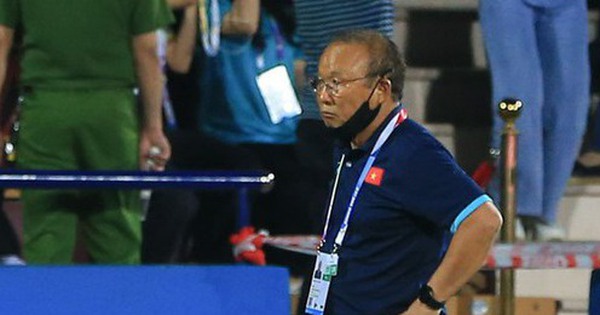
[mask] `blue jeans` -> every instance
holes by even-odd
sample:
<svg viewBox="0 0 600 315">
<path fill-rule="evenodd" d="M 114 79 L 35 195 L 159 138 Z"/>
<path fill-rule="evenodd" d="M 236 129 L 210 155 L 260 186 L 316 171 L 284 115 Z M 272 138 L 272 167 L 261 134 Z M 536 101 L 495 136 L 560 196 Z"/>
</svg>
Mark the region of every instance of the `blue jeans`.
<svg viewBox="0 0 600 315">
<path fill-rule="evenodd" d="M 588 56 L 587 8 L 585 0 L 480 0 L 480 18 L 492 75 L 493 97 L 493 112 L 497 113 L 497 105 L 504 97 L 520 98 L 525 104 L 517 123 L 520 132 L 517 176 L 518 180 L 517 207 L 518 214 L 538 217 L 549 223 L 555 222 L 558 207 L 580 147 L 585 128 L 589 100 L 590 70 Z M 503 122 L 498 115 L 494 115 L 492 147 L 499 148 Z M 491 191 L 492 196 L 497 197 L 497 192 Z"/>
</svg>

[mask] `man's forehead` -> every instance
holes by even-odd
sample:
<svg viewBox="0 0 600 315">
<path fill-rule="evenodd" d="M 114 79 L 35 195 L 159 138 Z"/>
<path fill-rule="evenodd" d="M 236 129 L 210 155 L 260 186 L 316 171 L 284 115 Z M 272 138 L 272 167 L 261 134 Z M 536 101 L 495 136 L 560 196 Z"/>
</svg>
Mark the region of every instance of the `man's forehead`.
<svg viewBox="0 0 600 315">
<path fill-rule="evenodd" d="M 368 67 L 369 57 L 367 48 L 364 45 L 352 43 L 333 43 L 327 47 L 320 58 L 319 67 L 319 74 L 326 74 L 334 76 L 343 73 L 364 73 Z"/>
</svg>

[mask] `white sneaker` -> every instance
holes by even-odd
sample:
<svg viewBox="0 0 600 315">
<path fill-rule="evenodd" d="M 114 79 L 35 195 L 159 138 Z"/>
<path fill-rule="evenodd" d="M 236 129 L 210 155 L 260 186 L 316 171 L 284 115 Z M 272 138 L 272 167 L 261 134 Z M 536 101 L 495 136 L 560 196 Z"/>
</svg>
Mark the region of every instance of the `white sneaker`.
<svg viewBox="0 0 600 315">
<path fill-rule="evenodd" d="M 566 237 L 566 233 L 564 229 L 560 226 L 556 224 L 549 224 L 538 222 L 535 226 L 535 233 L 534 233 L 536 241 L 563 241 Z"/>
<path fill-rule="evenodd" d="M 27 264 L 21 258 L 16 255 L 8 255 L 6 256 L 1 256 L 0 259 L 0 265 L 11 266 L 24 266 Z"/>
</svg>

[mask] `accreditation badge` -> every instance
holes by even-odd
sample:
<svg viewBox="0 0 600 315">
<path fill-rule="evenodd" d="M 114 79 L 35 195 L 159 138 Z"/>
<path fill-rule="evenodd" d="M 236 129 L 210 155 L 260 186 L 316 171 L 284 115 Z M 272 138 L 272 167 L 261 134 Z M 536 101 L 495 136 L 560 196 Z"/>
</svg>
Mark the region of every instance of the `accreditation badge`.
<svg viewBox="0 0 600 315">
<path fill-rule="evenodd" d="M 312 276 L 311 284 L 306 305 L 306 313 L 313 315 L 322 315 L 324 312 L 328 293 L 332 278 L 337 274 L 339 256 L 336 253 L 330 254 L 318 251 L 314 269 Z"/>
</svg>

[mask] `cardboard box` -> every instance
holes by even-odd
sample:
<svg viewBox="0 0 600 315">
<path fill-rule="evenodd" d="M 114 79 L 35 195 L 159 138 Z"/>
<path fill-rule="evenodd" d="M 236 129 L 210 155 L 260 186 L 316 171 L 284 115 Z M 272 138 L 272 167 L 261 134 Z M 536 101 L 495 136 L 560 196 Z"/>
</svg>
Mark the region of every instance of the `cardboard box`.
<svg viewBox="0 0 600 315">
<path fill-rule="evenodd" d="M 517 298 L 515 315 L 556 315 L 558 310 L 558 303 L 556 299 L 550 298 L 542 298 L 534 297 L 528 298 L 523 297 Z"/>
<path fill-rule="evenodd" d="M 448 315 L 500 315 L 499 304 L 499 298 L 495 296 L 485 295 L 476 295 L 474 296 L 462 296 L 450 298 L 447 303 Z M 557 303 L 555 299 L 549 298 L 517 297 L 515 305 L 515 315 L 556 315 L 557 311 Z"/>
<path fill-rule="evenodd" d="M 470 310 L 471 304 L 471 299 L 466 296 L 455 296 L 451 298 L 446 302 L 446 308 L 448 312 L 448 315 L 460 315 L 471 314 Z"/>
</svg>

